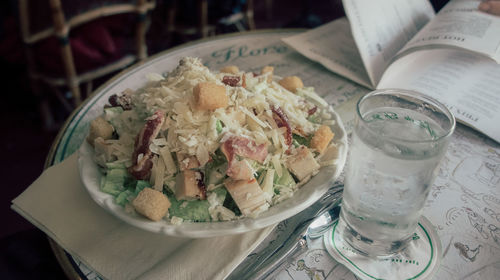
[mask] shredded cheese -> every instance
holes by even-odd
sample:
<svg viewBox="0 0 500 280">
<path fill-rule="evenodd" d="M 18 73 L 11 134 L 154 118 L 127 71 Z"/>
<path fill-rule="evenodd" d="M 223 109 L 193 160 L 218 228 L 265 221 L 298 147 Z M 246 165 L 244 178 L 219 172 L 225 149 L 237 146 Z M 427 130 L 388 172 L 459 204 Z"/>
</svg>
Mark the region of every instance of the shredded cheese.
<svg viewBox="0 0 500 280">
<path fill-rule="evenodd" d="M 265 128 L 269 127 L 269 125 L 265 123 L 258 118 L 252 113 L 249 111 L 244 107 L 240 106 L 239 109 L 249 117 L 256 123 L 260 126 L 260 127 Z"/>
<path fill-rule="evenodd" d="M 268 170 L 267 171 L 264 180 L 262 184 L 262 190 L 267 194 L 266 199 L 269 203 L 271 201 L 273 194 L 273 183 L 275 171 L 274 169 L 270 169 Z"/>
<path fill-rule="evenodd" d="M 153 187 L 155 190 L 162 191 L 163 189 L 163 184 L 164 178 L 163 178 L 165 170 L 165 166 L 164 161 L 158 158 L 157 158 L 153 165 L 156 165 L 155 170 L 154 182 Z"/>
<path fill-rule="evenodd" d="M 280 162 L 280 156 L 281 155 L 277 154 L 273 156 L 272 156 L 271 160 L 273 164 L 275 171 L 276 169 L 276 175 L 277 173 L 278 177 L 282 177 L 283 173 L 282 168 L 282 166 Z"/>
<path fill-rule="evenodd" d="M 175 174 L 173 173 L 177 172 L 177 167 L 173 159 L 170 151 L 168 147 L 166 146 L 160 149 L 160 154 L 166 168 L 166 173 L 170 175 Z"/>
</svg>

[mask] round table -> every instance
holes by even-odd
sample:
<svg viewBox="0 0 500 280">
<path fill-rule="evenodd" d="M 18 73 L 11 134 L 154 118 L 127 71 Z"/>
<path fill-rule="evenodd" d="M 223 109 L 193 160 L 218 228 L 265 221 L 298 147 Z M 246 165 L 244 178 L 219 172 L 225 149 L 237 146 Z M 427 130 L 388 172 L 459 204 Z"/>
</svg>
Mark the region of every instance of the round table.
<svg viewBox="0 0 500 280">
<path fill-rule="evenodd" d="M 500 145 L 468 127 L 458 125 L 440 172 L 434 183 L 423 214 L 435 225 L 443 246 L 443 258 L 436 279 L 452 279 L 493 275 L 499 271 L 500 243 Z M 258 72 L 264 65 L 271 65 L 275 67 L 274 74 L 281 76 L 297 75 L 302 78 L 306 86 L 311 86 L 344 117 L 341 112 L 349 112 L 353 109 L 354 100 L 370 90 L 334 74 L 319 64 L 307 59 L 282 42 L 281 38 L 297 34 L 301 30 L 264 30 L 260 31 L 223 35 L 192 42 L 160 53 L 122 72 L 103 85 L 78 108 L 73 112 L 59 132 L 47 157 L 45 167 L 59 163 L 77 150 L 85 138 L 89 120 L 86 115 L 101 92 L 106 88 L 127 78 L 127 74 L 140 67 L 147 67 L 158 59 L 177 61 L 184 56 L 200 57 L 205 65 L 215 71 L 225 65 L 237 65 L 241 70 Z M 315 241 L 310 244 L 309 249 L 289 259 L 280 266 L 276 279 L 313 279 L 317 276 L 330 279 L 358 279 L 344 267 L 335 262 L 327 253 L 321 241 Z M 57 244 L 49 239 L 52 249 L 68 277 L 72 279 L 100 279 L 98 275 L 67 253 Z M 170 71 L 176 64 L 165 65 L 164 69 L 152 69 L 161 72 Z M 253 255 L 258 255 L 261 245 Z M 268 239 L 277 237 L 273 234 Z M 251 261 L 250 257 L 245 261 Z"/>
</svg>

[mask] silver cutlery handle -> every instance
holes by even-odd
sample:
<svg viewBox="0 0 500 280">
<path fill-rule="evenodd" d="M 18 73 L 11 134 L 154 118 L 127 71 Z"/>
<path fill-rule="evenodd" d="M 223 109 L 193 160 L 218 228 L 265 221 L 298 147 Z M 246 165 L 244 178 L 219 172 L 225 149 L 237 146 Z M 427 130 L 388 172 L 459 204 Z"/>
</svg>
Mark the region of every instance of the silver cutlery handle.
<svg viewBox="0 0 500 280">
<path fill-rule="evenodd" d="M 298 253 L 302 249 L 307 248 L 307 246 L 301 246 L 302 241 L 310 224 L 323 214 L 336 207 L 340 204 L 341 197 L 343 188 L 343 184 L 335 184 L 316 202 L 301 212 L 285 221 L 290 229 L 282 233 L 267 247 L 257 254 L 247 258 L 245 262 L 239 265 L 226 279 L 261 279 L 265 277 L 275 270 L 289 255 Z"/>
</svg>

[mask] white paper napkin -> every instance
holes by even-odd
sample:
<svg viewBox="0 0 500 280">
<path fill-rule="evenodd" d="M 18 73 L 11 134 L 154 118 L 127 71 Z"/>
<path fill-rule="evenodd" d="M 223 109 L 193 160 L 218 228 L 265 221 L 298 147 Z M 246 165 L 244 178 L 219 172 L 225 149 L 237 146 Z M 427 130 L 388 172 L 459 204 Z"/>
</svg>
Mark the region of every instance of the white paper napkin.
<svg viewBox="0 0 500 280">
<path fill-rule="evenodd" d="M 12 208 L 42 230 L 62 247 L 104 278 L 115 279 L 224 279 L 272 230 L 274 226 L 242 234 L 211 238 L 197 239 L 177 238 L 149 232 L 130 226 L 108 213 L 94 202 L 84 188 L 79 178 L 76 153 L 61 163 L 46 170 L 32 185 L 13 201 Z"/>
</svg>

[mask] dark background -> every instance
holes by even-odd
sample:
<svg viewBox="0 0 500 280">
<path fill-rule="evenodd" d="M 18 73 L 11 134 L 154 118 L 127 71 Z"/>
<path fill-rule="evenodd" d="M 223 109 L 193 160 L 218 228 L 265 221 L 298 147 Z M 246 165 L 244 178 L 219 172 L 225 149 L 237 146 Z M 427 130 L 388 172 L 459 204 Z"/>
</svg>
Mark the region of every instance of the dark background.
<svg viewBox="0 0 500 280">
<path fill-rule="evenodd" d="M 0 143 L 2 160 L 0 167 L 1 188 L 0 203 L 0 217 L 3 225 L 0 230 L 0 279 L 62 279 L 64 275 L 51 252 L 46 238 L 43 233 L 10 209 L 11 201 L 28 187 L 43 171 L 45 158 L 57 133 L 58 126 L 64 121 L 68 114 L 56 100 L 51 100 L 52 109 L 56 125 L 48 129 L 43 126 L 38 109 L 38 101 L 30 90 L 29 80 L 26 73 L 24 54 L 16 14 L 17 1 L 0 1 L 0 66 L 2 70 L 0 89 L 1 98 L 0 107 Z M 264 0 L 254 1 L 255 20 L 257 29 L 272 28 L 312 28 L 328 22 L 344 15 L 341 1 L 332 0 L 299 1 L 273 0 L 272 10 L 267 10 Z M 196 38 L 167 37 L 165 30 L 165 7 L 169 0 L 157 0 L 157 8 L 152 15 L 151 25 L 148 32 L 148 53 L 153 54 Z M 220 17 L 229 14 L 240 6 L 241 1 L 213 0 L 209 7 L 210 21 L 215 24 Z M 187 24 L 192 23 L 192 14 L 180 11 L 177 18 Z M 235 26 L 218 26 L 217 34 L 236 32 Z M 447 1 L 433 1 L 434 9 L 439 10 Z M 105 81 L 107 77 L 97 81 L 96 86 Z M 185 11 L 193 7 L 186 6 Z"/>
</svg>

